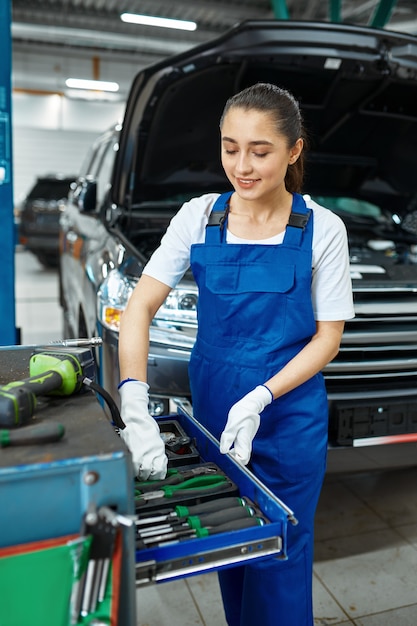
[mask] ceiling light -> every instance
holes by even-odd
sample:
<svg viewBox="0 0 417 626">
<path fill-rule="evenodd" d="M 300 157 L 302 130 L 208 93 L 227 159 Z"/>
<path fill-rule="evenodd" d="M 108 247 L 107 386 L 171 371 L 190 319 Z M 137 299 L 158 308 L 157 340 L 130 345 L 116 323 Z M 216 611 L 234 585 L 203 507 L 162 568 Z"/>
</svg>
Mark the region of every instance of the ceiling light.
<svg viewBox="0 0 417 626">
<path fill-rule="evenodd" d="M 122 21 L 130 23 L 152 26 L 192 31 L 197 30 L 197 25 L 195 22 L 189 21 L 166 18 L 156 17 L 152 16 L 128 13 L 124 13 L 120 16 Z"/>
<path fill-rule="evenodd" d="M 99 91 L 104 91 L 117 92 L 119 89 L 119 84 L 115 82 L 104 81 L 96 80 L 88 80 L 72 78 L 67 78 L 66 83 L 67 87 L 77 89 L 83 89 Z"/>
</svg>

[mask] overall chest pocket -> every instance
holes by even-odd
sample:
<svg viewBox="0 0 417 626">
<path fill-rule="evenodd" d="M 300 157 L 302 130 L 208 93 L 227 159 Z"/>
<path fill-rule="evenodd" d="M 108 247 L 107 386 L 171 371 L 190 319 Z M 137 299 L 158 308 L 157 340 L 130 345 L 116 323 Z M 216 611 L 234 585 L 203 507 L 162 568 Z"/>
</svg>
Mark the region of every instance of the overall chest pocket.
<svg viewBox="0 0 417 626">
<path fill-rule="evenodd" d="M 295 265 L 278 265 L 270 263 L 240 264 L 230 263 L 226 265 L 216 264 L 207 264 L 206 287 L 212 303 L 209 314 L 212 324 L 217 324 L 217 332 L 230 338 L 244 339 L 251 342 L 264 343 L 277 342 L 283 335 L 285 328 L 285 320 L 287 312 L 288 296 L 295 287 Z"/>
<path fill-rule="evenodd" d="M 267 293 L 284 294 L 291 290 L 294 285 L 295 269 L 294 265 L 280 265 L 278 268 L 276 264 L 268 263 L 260 263 L 243 265 L 238 263 L 232 264 L 227 265 L 215 264 L 208 264 L 207 268 L 206 285 L 209 290 L 214 294 L 221 295 L 227 295 L 251 293 Z"/>
</svg>

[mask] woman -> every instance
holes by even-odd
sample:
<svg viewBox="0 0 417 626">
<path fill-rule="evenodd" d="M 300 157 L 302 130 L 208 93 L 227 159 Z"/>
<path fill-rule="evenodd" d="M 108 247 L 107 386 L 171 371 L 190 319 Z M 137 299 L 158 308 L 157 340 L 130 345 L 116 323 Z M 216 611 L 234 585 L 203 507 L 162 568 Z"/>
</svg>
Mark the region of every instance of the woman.
<svg viewBox="0 0 417 626">
<path fill-rule="evenodd" d="M 228 625 L 305 626 L 313 625 L 312 598 L 313 532 L 315 511 L 325 472 L 328 418 L 326 393 L 321 370 L 338 352 L 345 320 L 354 317 L 345 226 L 335 214 L 300 195 L 304 166 L 304 133 L 299 106 L 290 93 L 271 84 L 257 83 L 228 99 L 220 123 L 222 165 L 234 191 L 224 195 L 207 194 L 185 203 L 171 223 L 159 247 L 147 265 L 124 314 L 120 331 L 121 413 L 127 427 L 121 434 L 132 452 L 136 470 L 143 479 L 164 477 L 167 464 L 157 425 L 147 413 L 148 389 L 146 382 L 148 334 L 151 318 L 190 265 L 199 288 L 198 333 L 189 368 L 194 415 L 220 440 L 222 453 L 230 451 L 244 464 L 250 462 L 252 471 L 294 511 L 299 523 L 288 528 L 288 560 L 270 559 L 220 572 L 219 577 Z"/>
</svg>

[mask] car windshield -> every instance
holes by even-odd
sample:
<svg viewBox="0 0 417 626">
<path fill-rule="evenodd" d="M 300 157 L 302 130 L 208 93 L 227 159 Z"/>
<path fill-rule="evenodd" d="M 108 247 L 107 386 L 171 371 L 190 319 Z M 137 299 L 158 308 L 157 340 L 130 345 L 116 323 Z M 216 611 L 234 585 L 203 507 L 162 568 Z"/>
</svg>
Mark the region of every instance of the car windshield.
<svg viewBox="0 0 417 626">
<path fill-rule="evenodd" d="M 329 209 L 338 214 L 343 215 L 343 214 L 358 215 L 364 217 L 372 217 L 377 219 L 381 217 L 382 213 L 380 207 L 370 202 L 359 199 L 347 197 L 314 196 L 312 199 L 319 204 Z"/>
</svg>

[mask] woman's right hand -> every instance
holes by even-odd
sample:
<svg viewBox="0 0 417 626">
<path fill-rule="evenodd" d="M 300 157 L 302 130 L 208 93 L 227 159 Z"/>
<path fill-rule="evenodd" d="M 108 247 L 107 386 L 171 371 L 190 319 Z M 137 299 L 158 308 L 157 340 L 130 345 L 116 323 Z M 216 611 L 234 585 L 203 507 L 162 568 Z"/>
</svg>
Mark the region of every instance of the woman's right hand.
<svg viewBox="0 0 417 626">
<path fill-rule="evenodd" d="M 119 389 L 121 401 L 121 417 L 126 427 L 118 432 L 131 452 L 135 474 L 140 480 L 145 481 L 149 479 L 156 480 L 164 479 L 166 475 L 168 459 L 165 453 L 165 446 L 161 438 L 158 424 L 148 411 L 149 397 L 148 393 L 149 387 L 146 383 L 135 380 L 128 380 Z"/>
</svg>

